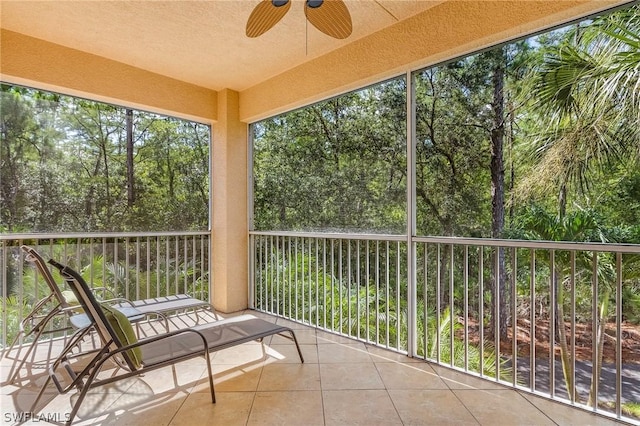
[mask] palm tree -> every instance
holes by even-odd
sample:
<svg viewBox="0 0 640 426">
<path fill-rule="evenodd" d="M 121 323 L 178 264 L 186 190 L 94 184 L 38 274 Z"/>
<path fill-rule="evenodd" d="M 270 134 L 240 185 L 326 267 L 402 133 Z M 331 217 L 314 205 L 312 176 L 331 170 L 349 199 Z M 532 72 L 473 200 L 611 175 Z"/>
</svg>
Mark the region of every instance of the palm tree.
<svg viewBox="0 0 640 426">
<path fill-rule="evenodd" d="M 557 235 L 538 235 L 544 239 L 574 239 L 575 235 L 563 235 L 572 228 L 565 226 L 574 220 L 566 216 L 568 188 L 573 185 L 578 192 L 588 192 L 590 179 L 595 174 L 604 172 L 609 165 L 631 158 L 631 162 L 640 160 L 640 151 L 636 151 L 640 140 L 640 7 L 634 6 L 596 19 L 586 27 L 578 25 L 565 33 L 563 42 L 548 49 L 539 69 L 535 70 L 530 93 L 537 119 L 538 135 L 532 139 L 534 170 L 520 185 L 520 196 L 528 196 L 536 189 L 547 192 L 551 187 L 557 190 L 558 213 L 555 225 L 545 230 Z M 565 337 L 560 335 L 562 359 L 569 392 L 574 392 L 574 385 L 568 378 L 569 366 Z M 599 311 L 600 323 L 606 318 L 608 295 L 604 294 Z M 562 286 L 553 283 L 557 292 L 558 308 L 562 309 Z M 602 345 L 599 340 L 598 364 L 593 368 L 600 369 Z M 596 331 L 600 340 L 604 337 L 604 329 Z M 565 328 L 561 326 L 557 328 L 562 334 Z M 589 404 L 595 403 L 590 395 Z M 564 317 L 560 310 L 558 318 Z"/>
<path fill-rule="evenodd" d="M 567 186 L 574 185 L 581 191 L 588 190 L 590 173 L 601 171 L 609 164 L 629 155 L 637 161 L 640 157 L 637 147 L 640 140 L 640 7 L 635 6 L 597 19 L 587 27 L 577 26 L 565 34 L 563 42 L 547 50 L 540 68 L 534 71 L 531 91 L 526 91 L 533 101 L 533 109 L 537 114 L 536 127 L 540 129 L 531 146 L 534 159 L 535 169 L 520 187 L 527 195 L 534 188 L 546 190 L 554 186 L 558 191 L 558 208 L 561 216 L 565 213 Z"/>
<path fill-rule="evenodd" d="M 573 366 L 568 345 L 568 339 L 565 326 L 565 287 L 569 285 L 572 276 L 583 276 L 585 281 L 592 280 L 593 256 L 598 256 L 598 281 L 605 285 L 600 286 L 601 294 L 598 295 L 599 305 L 597 322 L 600 326 L 593 332 L 597 343 L 597 362 L 594 368 L 597 372 L 596 377 L 600 377 L 605 337 L 604 333 L 608 312 L 612 284 L 615 276 L 613 259 L 605 253 L 590 255 L 586 252 L 578 252 L 572 261 L 569 251 L 557 251 L 552 264 L 549 253 L 542 253 L 538 259 L 549 267 L 553 266 L 554 270 L 550 272 L 551 287 L 555 293 L 556 307 L 550 306 L 549 309 L 555 309 L 556 313 L 555 317 L 563 371 L 568 394 L 576 401 L 580 399 L 575 387 Z M 514 230 L 512 237 L 533 240 L 562 241 L 593 241 L 608 242 L 608 234 L 595 213 L 589 210 L 580 210 L 568 213 L 562 217 L 552 214 L 537 206 L 534 206 L 519 216 L 520 220 L 517 226 L 518 230 Z M 589 398 L 589 403 L 592 402 L 595 380 Z M 572 271 L 574 261 L 576 270 Z M 550 340 L 557 336 L 549 336 Z"/>
</svg>

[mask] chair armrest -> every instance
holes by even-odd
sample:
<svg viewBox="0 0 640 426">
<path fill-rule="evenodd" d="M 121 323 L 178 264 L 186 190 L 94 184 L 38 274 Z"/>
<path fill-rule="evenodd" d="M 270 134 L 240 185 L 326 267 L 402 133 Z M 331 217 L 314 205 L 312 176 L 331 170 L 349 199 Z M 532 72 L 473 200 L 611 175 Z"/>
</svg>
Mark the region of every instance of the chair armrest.
<svg viewBox="0 0 640 426">
<path fill-rule="evenodd" d="M 100 292 L 107 293 L 108 291 L 110 299 L 102 300 L 100 301 L 104 301 L 117 298 L 118 297 L 114 291 L 109 288 L 104 286 L 99 286 L 101 287 L 91 287 L 91 291 L 96 295 Z"/>
</svg>

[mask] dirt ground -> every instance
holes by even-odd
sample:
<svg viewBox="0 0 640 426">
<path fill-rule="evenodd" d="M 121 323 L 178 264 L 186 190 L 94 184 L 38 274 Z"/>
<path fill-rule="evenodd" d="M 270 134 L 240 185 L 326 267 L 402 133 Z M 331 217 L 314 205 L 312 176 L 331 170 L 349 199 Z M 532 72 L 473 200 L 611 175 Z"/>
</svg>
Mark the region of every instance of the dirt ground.
<svg viewBox="0 0 640 426">
<path fill-rule="evenodd" d="M 640 364 L 640 325 L 623 322 L 621 327 L 622 331 L 622 362 Z M 591 361 L 593 345 L 591 324 L 576 324 L 575 350 L 576 360 Z M 537 320 L 535 326 L 536 341 L 535 350 L 536 358 L 549 358 L 549 320 Z M 518 357 L 530 356 L 530 345 L 531 329 L 529 321 L 521 319 L 518 322 L 517 343 Z M 614 322 L 606 325 L 606 334 L 604 348 L 604 363 L 615 363 L 616 355 L 616 327 Z M 512 327 L 508 327 L 508 339 L 501 341 L 501 351 L 503 355 L 512 353 Z M 479 343 L 478 325 L 470 323 L 469 328 L 470 339 L 475 344 Z M 570 349 L 571 324 L 566 322 L 565 326 L 568 342 Z M 559 344 L 556 339 L 555 348 L 556 357 L 560 354 Z M 489 330 L 485 329 L 485 340 L 489 334 Z"/>
</svg>

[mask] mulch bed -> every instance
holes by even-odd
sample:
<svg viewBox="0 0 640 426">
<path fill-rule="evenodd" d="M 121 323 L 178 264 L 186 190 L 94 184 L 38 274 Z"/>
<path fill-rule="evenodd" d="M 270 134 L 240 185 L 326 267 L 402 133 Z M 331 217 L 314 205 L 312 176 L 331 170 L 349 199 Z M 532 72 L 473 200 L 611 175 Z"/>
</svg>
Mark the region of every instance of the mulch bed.
<svg viewBox="0 0 640 426">
<path fill-rule="evenodd" d="M 640 325 L 623 322 L 621 327 L 622 331 L 622 362 L 640 364 Z M 591 324 L 576 323 L 576 331 L 575 346 L 576 360 L 591 361 L 593 348 Z M 537 320 L 535 327 L 535 353 L 537 358 L 549 358 L 549 320 Z M 529 321 L 522 319 L 518 319 L 517 348 L 519 357 L 528 357 L 530 353 L 531 329 Z M 609 323 L 606 327 L 603 361 L 607 363 L 615 363 L 616 357 L 616 347 L 617 343 L 615 323 Z M 509 327 L 507 339 L 501 339 L 501 355 L 510 355 L 512 351 L 512 327 Z M 477 345 L 479 341 L 479 328 L 477 322 L 469 321 L 469 334 L 470 342 Z M 567 337 L 570 350 L 571 323 L 565 323 Z M 554 350 L 557 357 L 560 353 L 560 347 L 556 339 Z M 485 342 L 490 335 L 489 329 L 484 329 Z M 459 330 L 460 337 L 462 337 L 461 330 Z"/>
</svg>

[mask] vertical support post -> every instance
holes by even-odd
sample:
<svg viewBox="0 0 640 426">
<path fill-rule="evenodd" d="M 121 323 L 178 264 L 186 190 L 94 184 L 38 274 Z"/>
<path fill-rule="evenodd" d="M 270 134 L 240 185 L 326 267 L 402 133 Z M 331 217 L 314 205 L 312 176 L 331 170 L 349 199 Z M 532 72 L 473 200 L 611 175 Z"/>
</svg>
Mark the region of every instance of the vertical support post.
<svg viewBox="0 0 640 426">
<path fill-rule="evenodd" d="M 417 277 L 416 270 L 417 266 L 416 255 L 416 245 L 413 240 L 416 233 L 416 178 L 415 158 L 416 152 L 416 124 L 415 91 L 414 78 L 412 72 L 408 71 L 406 75 L 406 117 L 407 127 L 406 132 L 407 144 L 407 154 L 406 158 L 407 166 L 407 203 L 406 207 L 407 215 L 407 228 L 406 232 L 407 242 L 407 274 L 408 292 L 407 290 L 408 313 L 407 330 L 408 334 L 407 347 L 408 355 L 413 357 L 417 356 L 418 347 L 417 342 Z"/>
<path fill-rule="evenodd" d="M 215 196 L 215 203 L 213 207 L 212 238 L 212 267 L 215 278 L 215 288 L 213 294 L 213 304 L 220 312 L 233 312 L 246 309 L 249 301 L 248 286 L 249 279 L 247 255 L 249 251 L 248 242 L 248 220 L 244 212 L 252 211 L 249 205 L 249 191 L 248 148 L 248 126 L 239 119 L 239 93 L 225 88 L 218 93 L 218 120 L 213 127 L 213 144 L 212 167 L 213 173 L 212 192 Z"/>
</svg>

